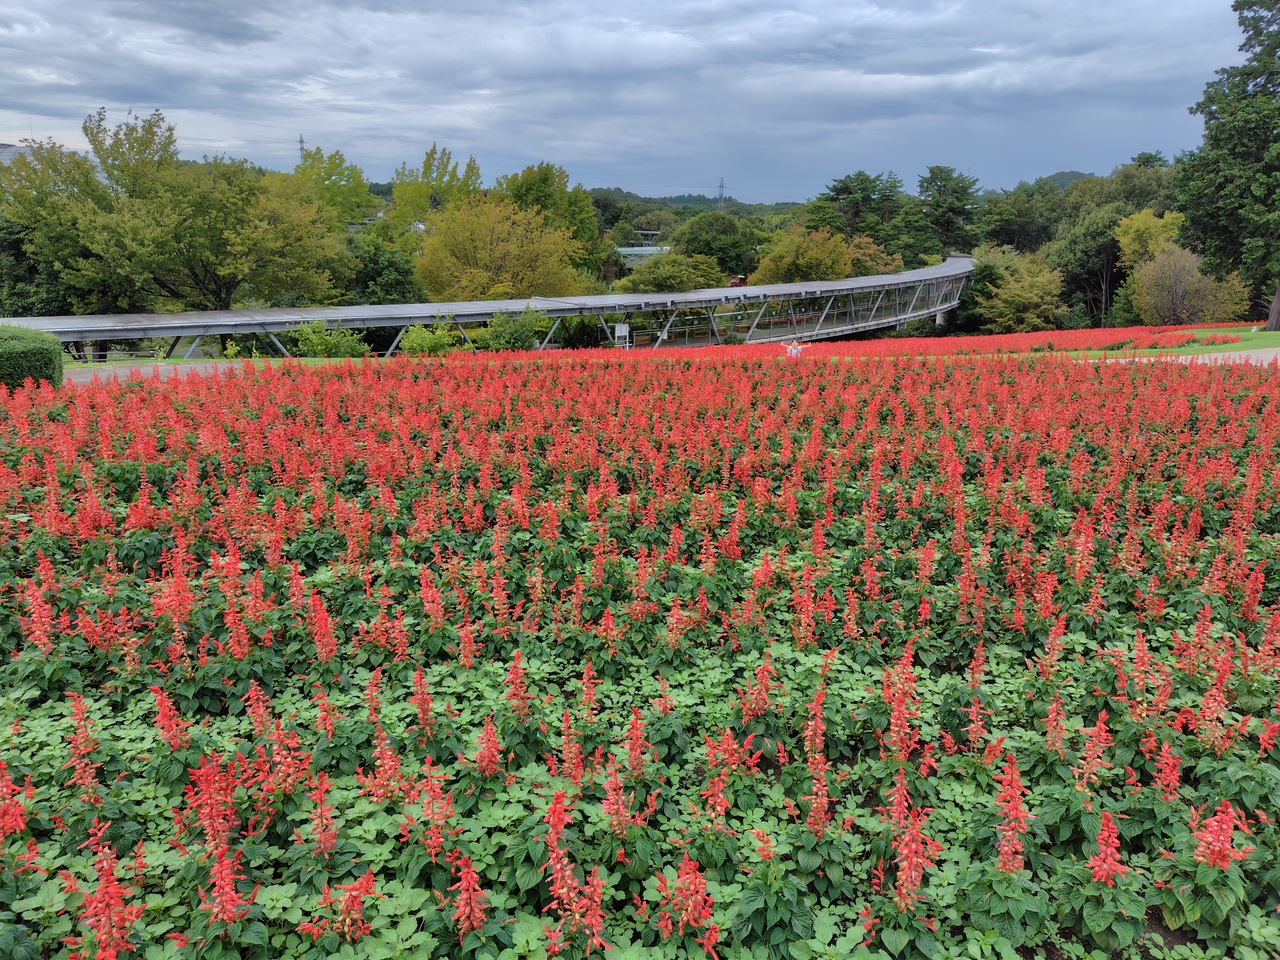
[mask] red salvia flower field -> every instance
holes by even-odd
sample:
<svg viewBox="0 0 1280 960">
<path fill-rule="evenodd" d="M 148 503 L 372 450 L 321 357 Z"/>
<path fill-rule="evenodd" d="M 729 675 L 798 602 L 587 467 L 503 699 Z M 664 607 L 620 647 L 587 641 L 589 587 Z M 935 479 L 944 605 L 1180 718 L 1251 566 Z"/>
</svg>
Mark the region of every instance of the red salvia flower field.
<svg viewBox="0 0 1280 960">
<path fill-rule="evenodd" d="M 218 375 L 0 393 L 0 956 L 18 958 L 677 957 L 1083 956 L 1174 936 L 1229 955 L 1274 956 L 1280 949 L 1280 371 L 1274 366 L 1082 362 L 1049 351 L 1169 345 L 1193 331 L 1065 331 L 1046 336 L 822 344 L 791 361 L 763 348 L 470 356 L 333 366 L 282 365 Z"/>
</svg>

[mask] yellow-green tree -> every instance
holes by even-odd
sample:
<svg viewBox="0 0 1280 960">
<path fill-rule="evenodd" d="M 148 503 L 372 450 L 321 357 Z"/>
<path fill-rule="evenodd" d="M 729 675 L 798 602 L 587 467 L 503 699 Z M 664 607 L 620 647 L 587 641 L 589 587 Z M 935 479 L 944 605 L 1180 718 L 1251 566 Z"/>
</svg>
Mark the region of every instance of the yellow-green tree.
<svg viewBox="0 0 1280 960">
<path fill-rule="evenodd" d="M 572 295 L 581 291 L 584 283 L 572 265 L 580 253 L 580 246 L 566 229 L 548 226 L 537 210 L 522 208 L 510 200 L 472 196 L 451 208 L 438 212 L 427 221 L 416 272 L 434 301 L 449 301 L 515 299 Z"/>
<path fill-rule="evenodd" d="M 1119 246 L 1119 263 L 1127 270 L 1132 270 L 1140 264 L 1152 259 L 1168 244 L 1174 242 L 1186 217 L 1178 211 L 1168 211 L 1161 217 L 1157 217 L 1152 209 L 1146 208 L 1140 212 L 1124 218 L 1116 226 L 1115 233 Z"/>
<path fill-rule="evenodd" d="M 420 168 L 413 169 L 402 163 L 392 177 L 392 206 L 387 216 L 398 235 L 410 232 L 414 223 L 423 224 L 436 212 L 447 209 L 478 192 L 481 185 L 481 176 L 478 164 L 474 157 L 469 157 L 461 170 L 448 149 L 434 143 L 425 153 Z"/>
<path fill-rule="evenodd" d="M 579 245 L 580 253 L 575 257 L 574 267 L 594 275 L 609 252 L 602 240 L 590 193 L 579 184 L 571 186 L 568 172 L 563 168 L 546 161 L 495 180 L 494 191 L 499 197 L 510 200 L 522 208 L 539 211 L 548 226 L 567 230 Z"/>
<path fill-rule="evenodd" d="M 835 234 L 826 226 L 812 231 L 797 223 L 777 234 L 766 253 L 761 257 L 757 269 L 749 278 L 750 284 L 767 284 L 840 279 L 850 276 L 851 263 L 848 243 L 844 238 Z"/>
<path fill-rule="evenodd" d="M 310 184 L 318 200 L 331 210 L 336 224 L 341 225 L 360 222 L 378 207 L 379 201 L 369 190 L 369 185 L 360 167 L 347 161 L 340 150 L 326 155 L 319 147 L 304 152 L 301 162 L 294 168 L 294 174 Z"/>
</svg>

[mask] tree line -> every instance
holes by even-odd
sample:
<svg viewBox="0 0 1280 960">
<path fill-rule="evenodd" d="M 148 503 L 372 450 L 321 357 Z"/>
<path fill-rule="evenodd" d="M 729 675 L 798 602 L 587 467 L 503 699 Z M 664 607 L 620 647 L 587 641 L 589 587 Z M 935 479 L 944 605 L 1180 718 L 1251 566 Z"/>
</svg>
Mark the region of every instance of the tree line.
<svg viewBox="0 0 1280 960">
<path fill-rule="evenodd" d="M 339 151 L 307 150 L 291 172 L 264 170 L 245 160 L 216 155 L 194 163 L 179 158 L 175 128 L 158 112 L 110 125 L 103 109 L 85 119 L 86 153 L 38 140 L 0 167 L 0 315 L 11 316 L 554 297 L 584 293 L 680 291 L 734 282 L 770 283 L 833 279 L 922 267 L 953 253 L 973 253 L 976 269 L 954 329 L 998 332 L 1086 326 L 1232 319 L 1268 301 L 1280 278 L 1280 81 L 1277 0 L 1235 0 L 1248 61 L 1220 71 L 1194 109 L 1205 121 L 1202 147 L 1169 161 L 1157 152 L 1141 153 L 1105 176 L 1055 174 L 1002 191 L 980 191 L 977 180 L 948 166 L 929 166 L 911 192 L 894 172 L 844 174 L 807 203 L 756 206 L 691 197 L 651 200 L 615 189 L 587 190 L 549 161 L 483 183 L 478 164 L 433 143 L 418 165 L 401 164 L 389 183 L 374 184 Z M 645 241 L 664 251 L 628 272 L 616 250 Z M 595 331 L 585 322 L 567 336 L 591 343 Z M 1269 329 L 1280 328 L 1279 294 L 1271 304 Z"/>
</svg>

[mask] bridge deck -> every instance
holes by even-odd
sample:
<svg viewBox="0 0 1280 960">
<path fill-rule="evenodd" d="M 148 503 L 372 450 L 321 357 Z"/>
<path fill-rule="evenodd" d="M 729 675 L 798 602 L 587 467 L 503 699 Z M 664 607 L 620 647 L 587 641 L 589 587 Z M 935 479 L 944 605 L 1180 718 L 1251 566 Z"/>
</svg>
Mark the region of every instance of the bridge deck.
<svg viewBox="0 0 1280 960">
<path fill-rule="evenodd" d="M 174 338 L 249 333 L 268 335 L 283 352 L 274 334 L 290 331 L 301 324 L 321 320 L 330 328 L 406 327 L 414 325 L 483 323 L 499 313 L 512 314 L 532 308 L 557 322 L 565 317 L 596 316 L 611 339 L 614 335 L 605 319 L 634 324 L 638 316 L 656 320 L 661 333 L 651 345 L 674 342 L 670 334 L 693 325 L 707 329 L 707 341 L 718 342 L 732 332 L 752 342 L 798 339 L 822 339 L 867 329 L 897 326 L 913 318 L 937 314 L 953 307 L 972 270 L 970 258 L 954 257 L 939 265 L 896 274 L 816 282 L 707 289 L 676 293 L 621 294 L 472 302 L 182 312 L 170 314 L 121 314 L 7 318 L 3 322 L 51 332 L 66 343 L 132 338 Z"/>
</svg>

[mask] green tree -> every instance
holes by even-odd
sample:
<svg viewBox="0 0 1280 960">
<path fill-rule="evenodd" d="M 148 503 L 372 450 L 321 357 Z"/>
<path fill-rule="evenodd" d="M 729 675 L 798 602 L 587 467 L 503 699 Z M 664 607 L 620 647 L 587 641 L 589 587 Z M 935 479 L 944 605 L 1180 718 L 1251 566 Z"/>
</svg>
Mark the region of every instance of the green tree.
<svg viewBox="0 0 1280 960">
<path fill-rule="evenodd" d="M 775 236 L 768 251 L 762 256 L 756 271 L 750 276 L 751 284 L 767 284 L 840 279 L 850 276 L 851 263 L 847 240 L 825 227 L 810 232 L 798 223 Z"/>
<path fill-rule="evenodd" d="M 1035 332 L 1054 329 L 1067 310 L 1061 300 L 1062 284 L 1060 271 L 1051 269 L 1042 257 L 1035 254 L 1012 254 L 1012 258 L 1002 252 L 1000 256 L 1005 264 L 998 283 L 991 287 L 987 295 L 976 302 L 976 310 L 986 323 L 981 332 L 993 334 Z"/>
<path fill-rule="evenodd" d="M 1238 320 L 1247 312 L 1249 305 L 1248 289 L 1236 274 L 1230 274 L 1220 281 L 1202 274 L 1198 256 L 1169 242 L 1151 258 L 1138 265 L 1134 273 L 1132 306 L 1144 324 L 1164 324 L 1215 323 Z"/>
<path fill-rule="evenodd" d="M 941 263 L 944 248 L 941 236 L 937 229 L 926 216 L 922 201 L 915 197 L 903 196 L 894 217 L 883 225 L 873 241 L 881 244 L 886 252 L 897 256 L 901 262 L 900 268 L 915 269 L 931 263 Z M 869 234 L 867 239 L 873 239 Z"/>
<path fill-rule="evenodd" d="M 1246 38 L 1239 49 L 1248 55 L 1244 64 L 1219 70 L 1192 111 L 1204 119 L 1204 135 L 1200 149 L 1180 159 L 1173 176 L 1181 210 L 1186 214 L 1182 237 L 1193 249 L 1203 254 L 1208 268 L 1218 277 L 1235 268 L 1260 303 L 1271 297 L 1266 329 L 1280 331 L 1280 55 L 1280 2 L 1276 0 L 1235 0 L 1233 7 Z"/>
<path fill-rule="evenodd" d="M 1040 178 L 1033 183 L 1021 182 L 1012 190 L 989 196 L 984 200 L 976 216 L 975 231 L 984 244 L 1007 245 L 1024 252 L 1037 250 L 1053 238 L 1062 215 L 1062 188 L 1050 178 Z"/>
<path fill-rule="evenodd" d="M 576 268 L 592 274 L 596 274 L 610 250 L 602 242 L 599 225 L 589 192 L 579 184 L 570 188 L 568 173 L 561 167 L 544 162 L 496 180 L 494 194 L 510 200 L 523 209 L 539 211 L 548 227 L 566 230 L 579 245 L 580 251 L 574 262 Z"/>
<path fill-rule="evenodd" d="M 978 332 L 986 321 L 977 309 L 978 304 L 989 298 L 1016 266 L 1018 251 L 1011 245 L 985 244 L 975 249 L 970 280 L 961 292 L 954 327 L 954 332 L 967 334 Z"/>
<path fill-rule="evenodd" d="M 675 292 L 721 287 L 725 281 L 725 275 L 719 264 L 714 258 L 704 255 L 686 255 L 674 252 L 655 255 L 638 265 L 629 276 L 617 281 L 612 288 L 616 291 L 623 293 Z"/>
<path fill-rule="evenodd" d="M 977 206 L 977 178 L 964 175 L 947 166 L 930 166 L 918 182 L 918 194 L 923 204 L 924 216 L 937 232 L 944 248 L 967 252 L 973 248 L 971 230 Z"/>
<path fill-rule="evenodd" d="M 1121 271 L 1117 270 L 1119 251 L 1116 228 L 1129 210 L 1122 202 L 1112 202 L 1086 213 L 1075 223 L 1062 225 L 1058 238 L 1044 249 L 1048 265 L 1061 273 L 1061 279 L 1069 297 L 1083 306 L 1095 321 L 1100 320 L 1108 311 L 1115 290 L 1121 280 Z"/>
<path fill-rule="evenodd" d="M 319 147 L 304 152 L 301 162 L 294 168 L 294 174 L 311 185 L 318 200 L 332 211 L 336 225 L 357 223 L 363 220 L 378 207 L 379 201 L 370 191 L 362 171 L 357 165 L 347 162 L 340 150 L 326 155 Z"/>
<path fill-rule="evenodd" d="M 800 222 L 806 230 L 815 231 L 825 228 L 834 233 L 847 234 L 848 226 L 843 215 L 837 205 L 833 201 L 825 199 L 815 199 L 806 204 L 800 213 Z"/>
<path fill-rule="evenodd" d="M 756 232 L 747 222 L 722 211 L 708 211 L 697 215 L 682 224 L 674 233 L 672 241 L 676 251 L 687 256 L 702 255 L 712 257 L 726 275 L 745 275 L 753 269 L 756 261 L 755 249 L 758 242 Z"/>
<path fill-rule="evenodd" d="M 359 264 L 345 247 L 343 237 L 332 232 L 325 208 L 310 196 L 297 178 L 281 173 L 269 173 L 261 178 L 246 215 L 226 232 L 227 258 L 219 271 L 239 278 L 239 285 L 226 304 L 231 307 L 233 300 L 252 300 L 275 306 L 296 306 L 337 302 Z"/>
<path fill-rule="evenodd" d="M 8 219 L 0 218 L 0 317 L 65 315 L 73 312 L 72 290 L 61 280 L 53 264 L 32 258 L 23 247 L 21 229 Z"/>
<path fill-rule="evenodd" d="M 461 170 L 449 150 L 434 144 L 426 151 L 420 167 L 415 170 L 402 163 L 394 174 L 391 186 L 392 206 L 387 215 L 397 235 L 411 234 L 413 223 L 423 224 L 434 211 L 446 209 L 477 193 L 481 186 L 481 176 L 478 163 L 470 156 Z"/>
<path fill-rule="evenodd" d="M 1170 166 L 1170 164 L 1161 151 L 1143 151 L 1131 158 L 1130 163 L 1138 167 L 1151 168 L 1161 168 Z"/>
<path fill-rule="evenodd" d="M 567 296 L 579 293 L 584 285 L 573 264 L 582 251 L 567 229 L 547 226 L 538 210 L 521 208 L 510 200 L 474 195 L 432 216 L 427 223 L 416 268 L 419 280 L 424 283 L 433 301 L 455 301 Z"/>
<path fill-rule="evenodd" d="M 370 230 L 361 230 L 349 233 L 345 241 L 347 249 L 358 265 L 346 291 L 345 302 L 356 304 L 391 304 L 420 302 L 425 297 L 417 279 L 413 257 L 403 249 Z"/>
<path fill-rule="evenodd" d="M 817 199 L 833 203 L 845 219 L 845 234 L 852 236 L 862 235 L 871 237 L 878 242 L 884 242 L 883 227 L 898 214 L 903 193 L 903 181 L 893 172 L 873 175 L 860 170 L 833 181 Z"/>
<path fill-rule="evenodd" d="M 51 141 L 33 145 L 32 152 L 0 168 L 0 213 L 19 227 L 24 251 L 40 262 L 53 265 L 61 282 L 74 291 L 73 304 L 81 313 L 187 309 L 228 309 L 240 295 L 278 302 L 328 302 L 336 298 L 335 280 L 341 284 L 352 264 L 320 203 L 283 184 L 287 175 L 264 176 L 244 161 L 215 156 L 197 164 L 178 160 L 174 130 L 158 112 L 144 118 L 131 115 L 124 122 L 108 130 L 103 110 L 85 120 L 84 131 L 91 148 L 89 156 L 69 151 Z"/>
</svg>

